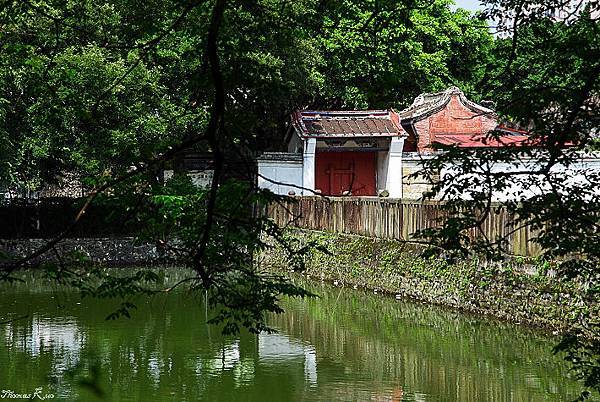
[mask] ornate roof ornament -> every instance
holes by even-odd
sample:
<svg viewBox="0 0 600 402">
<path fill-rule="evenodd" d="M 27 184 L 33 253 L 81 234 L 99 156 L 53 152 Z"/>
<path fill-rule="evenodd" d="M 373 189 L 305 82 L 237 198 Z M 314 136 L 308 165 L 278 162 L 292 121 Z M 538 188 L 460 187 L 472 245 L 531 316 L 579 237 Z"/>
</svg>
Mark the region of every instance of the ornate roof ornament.
<svg viewBox="0 0 600 402">
<path fill-rule="evenodd" d="M 462 90 L 455 86 L 451 86 L 444 91 L 433 93 L 424 93 L 417 96 L 409 107 L 401 111 L 397 112 L 400 119 L 403 122 L 408 120 L 413 121 L 417 121 L 427 117 L 441 110 L 449 103 L 453 96 L 457 96 L 462 104 L 475 112 L 496 117 L 495 112 L 491 109 L 471 101 L 467 98 Z"/>
</svg>

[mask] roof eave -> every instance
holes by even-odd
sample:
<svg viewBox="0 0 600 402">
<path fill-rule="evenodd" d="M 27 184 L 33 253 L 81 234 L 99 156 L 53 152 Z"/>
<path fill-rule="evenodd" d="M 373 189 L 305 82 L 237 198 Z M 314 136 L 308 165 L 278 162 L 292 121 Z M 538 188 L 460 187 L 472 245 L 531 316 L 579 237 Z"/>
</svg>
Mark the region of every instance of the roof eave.
<svg viewBox="0 0 600 402">
<path fill-rule="evenodd" d="M 408 133 L 402 133 L 379 133 L 357 134 L 321 134 L 317 135 L 311 134 L 301 134 L 300 136 L 303 138 L 316 138 L 321 139 L 326 138 L 324 139 L 331 138 L 365 138 L 376 137 L 380 138 L 385 137 L 408 137 Z"/>
</svg>

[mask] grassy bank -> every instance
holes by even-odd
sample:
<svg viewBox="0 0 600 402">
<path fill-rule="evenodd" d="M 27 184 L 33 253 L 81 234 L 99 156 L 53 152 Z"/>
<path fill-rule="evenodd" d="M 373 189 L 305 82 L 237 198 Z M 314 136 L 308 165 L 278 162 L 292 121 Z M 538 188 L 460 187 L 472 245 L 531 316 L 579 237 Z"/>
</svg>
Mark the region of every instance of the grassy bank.
<svg viewBox="0 0 600 402">
<path fill-rule="evenodd" d="M 538 327 L 560 332 L 573 323 L 584 324 L 591 318 L 600 315 L 599 305 L 592 303 L 581 286 L 573 282 L 559 280 L 552 275 L 547 262 L 517 260 L 501 264 L 483 264 L 475 259 L 452 264 L 438 258 L 423 259 L 418 252 L 397 241 L 376 239 L 359 236 L 293 229 L 286 235 L 297 244 L 305 244 L 311 241 L 327 249 L 329 253 L 314 249 L 306 259 L 306 276 L 341 283 L 348 286 L 361 287 L 395 294 L 399 298 L 409 298 L 428 303 L 442 305 L 479 314 L 492 316 L 506 321 Z M 272 271 L 283 272 L 288 270 L 284 250 L 275 246 L 261 256 L 263 266 Z"/>
</svg>

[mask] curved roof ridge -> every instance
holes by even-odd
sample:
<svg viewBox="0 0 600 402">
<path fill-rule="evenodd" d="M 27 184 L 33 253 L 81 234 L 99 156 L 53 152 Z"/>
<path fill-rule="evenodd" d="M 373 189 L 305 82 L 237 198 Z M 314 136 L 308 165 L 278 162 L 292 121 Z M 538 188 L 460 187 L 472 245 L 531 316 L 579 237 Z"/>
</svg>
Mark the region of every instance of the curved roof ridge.
<svg viewBox="0 0 600 402">
<path fill-rule="evenodd" d="M 419 120 L 437 112 L 449 102 L 452 96 L 458 96 L 462 104 L 474 111 L 486 114 L 496 114 L 493 110 L 485 107 L 469 100 L 461 89 L 456 86 L 449 86 L 446 90 L 433 93 L 423 93 L 417 96 L 409 107 L 398 112 L 401 120 Z"/>
</svg>

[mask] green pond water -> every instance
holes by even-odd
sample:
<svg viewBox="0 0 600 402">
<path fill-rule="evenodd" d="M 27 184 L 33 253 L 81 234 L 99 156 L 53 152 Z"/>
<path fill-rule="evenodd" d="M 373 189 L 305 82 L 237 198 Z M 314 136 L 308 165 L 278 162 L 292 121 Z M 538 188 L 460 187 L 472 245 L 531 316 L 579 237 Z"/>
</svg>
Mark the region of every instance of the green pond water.
<svg viewBox="0 0 600 402">
<path fill-rule="evenodd" d="M 580 390 L 577 383 L 569 379 L 566 365 L 550 352 L 556 340 L 532 330 L 370 293 L 313 282 L 301 282 L 321 297 L 314 299 L 285 301 L 286 314 L 270 316 L 270 323 L 279 333 L 255 335 L 246 333 L 236 337 L 222 337 L 216 327 L 206 325 L 206 311 L 201 298 L 182 290 L 173 294 L 138 300 L 131 319 L 104 320 L 118 305 L 117 301 L 80 298 L 78 293 L 51 286 L 39 279 L 29 278 L 27 284 L 1 286 L 0 321 L 26 316 L 0 326 L 0 389 L 8 400 L 7 391 L 17 394 L 33 393 L 37 387 L 55 400 L 99 400 L 96 390 L 108 401 L 307 401 L 557 401 L 573 399 Z M 82 379 L 93 379 L 94 387 L 80 385 Z"/>
</svg>

